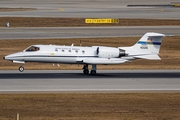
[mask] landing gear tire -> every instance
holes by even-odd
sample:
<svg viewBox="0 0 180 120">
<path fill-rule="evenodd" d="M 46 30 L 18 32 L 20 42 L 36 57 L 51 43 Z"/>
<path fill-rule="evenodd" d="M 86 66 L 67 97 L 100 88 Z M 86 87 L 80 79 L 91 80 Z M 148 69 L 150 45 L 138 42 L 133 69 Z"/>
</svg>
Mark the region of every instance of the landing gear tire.
<svg viewBox="0 0 180 120">
<path fill-rule="evenodd" d="M 89 74 L 89 70 L 88 69 L 84 69 L 83 72 L 85 74 Z"/>
<path fill-rule="evenodd" d="M 85 74 L 89 74 L 88 65 L 89 64 L 85 64 L 82 69 L 83 69 L 83 73 Z"/>
<path fill-rule="evenodd" d="M 91 75 L 96 75 L 96 70 L 91 70 Z"/>
<path fill-rule="evenodd" d="M 20 66 L 19 69 L 20 72 L 23 72 L 24 71 L 24 67 L 22 66 Z"/>
</svg>

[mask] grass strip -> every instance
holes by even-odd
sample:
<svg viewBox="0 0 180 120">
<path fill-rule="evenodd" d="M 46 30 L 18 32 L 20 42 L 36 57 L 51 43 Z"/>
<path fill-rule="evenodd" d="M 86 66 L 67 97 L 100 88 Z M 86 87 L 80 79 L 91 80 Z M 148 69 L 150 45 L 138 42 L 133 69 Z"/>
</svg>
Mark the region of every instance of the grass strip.
<svg viewBox="0 0 180 120">
<path fill-rule="evenodd" d="M 78 119 L 87 120 L 110 120 L 114 119 L 129 120 L 133 119 L 142 120 L 146 119 L 147 120 L 178 120 L 180 117 L 180 102 L 179 104 L 180 94 L 178 93 L 63 93 L 59 94 L 0 94 L 0 119 L 7 120 L 14 120 L 16 117 L 16 113 L 19 112 L 20 114 L 20 119 L 27 120 L 50 120 L 48 119 L 55 120 L 80 120 Z"/>
<path fill-rule="evenodd" d="M 10 23 L 10 27 L 65 27 L 82 26 L 165 26 L 169 25 L 176 26 L 180 25 L 180 20 L 168 19 L 133 19 L 119 18 L 119 22 L 120 23 L 99 24 L 86 24 L 85 22 L 85 18 L 58 18 L 34 17 L 0 17 L 0 27 L 5 27 L 6 23 L 8 22 Z"/>
</svg>

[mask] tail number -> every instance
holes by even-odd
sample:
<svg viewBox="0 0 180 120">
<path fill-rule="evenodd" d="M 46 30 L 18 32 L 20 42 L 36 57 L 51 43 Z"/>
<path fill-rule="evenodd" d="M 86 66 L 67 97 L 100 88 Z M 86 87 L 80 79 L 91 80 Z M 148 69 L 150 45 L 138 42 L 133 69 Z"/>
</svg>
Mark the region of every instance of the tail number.
<svg viewBox="0 0 180 120">
<path fill-rule="evenodd" d="M 140 49 L 148 49 L 148 46 L 141 46 Z"/>
</svg>

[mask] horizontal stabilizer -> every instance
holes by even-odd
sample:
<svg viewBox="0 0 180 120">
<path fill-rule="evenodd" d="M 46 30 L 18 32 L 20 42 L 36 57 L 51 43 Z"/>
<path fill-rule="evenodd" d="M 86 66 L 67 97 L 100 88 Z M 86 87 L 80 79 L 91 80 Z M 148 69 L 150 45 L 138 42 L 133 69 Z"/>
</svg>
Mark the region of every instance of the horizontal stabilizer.
<svg viewBox="0 0 180 120">
<path fill-rule="evenodd" d="M 146 55 L 134 56 L 136 58 L 146 59 L 151 60 L 161 60 L 161 58 L 156 54 L 149 54 L 151 55 Z"/>
</svg>

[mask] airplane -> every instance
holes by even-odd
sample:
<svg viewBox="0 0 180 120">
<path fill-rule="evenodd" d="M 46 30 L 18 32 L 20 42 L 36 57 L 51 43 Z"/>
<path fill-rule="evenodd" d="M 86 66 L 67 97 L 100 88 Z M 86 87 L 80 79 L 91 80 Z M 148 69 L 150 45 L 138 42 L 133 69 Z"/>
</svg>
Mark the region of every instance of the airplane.
<svg viewBox="0 0 180 120">
<path fill-rule="evenodd" d="M 97 46 L 86 47 L 80 46 L 74 46 L 73 44 L 70 46 L 48 45 L 32 45 L 26 49 L 21 52 L 16 53 L 5 56 L 4 59 L 12 61 L 14 63 L 18 63 L 23 64 L 19 67 L 19 71 L 23 73 L 24 69 L 23 65 L 27 62 L 39 62 L 50 63 L 77 64 L 82 64 L 84 65 L 82 69 L 84 74 L 90 74 L 95 75 L 96 73 L 96 66 L 100 64 L 104 65 L 115 64 L 120 64 L 128 62 L 132 60 L 141 59 L 154 60 L 158 60 L 162 59 L 158 56 L 160 49 L 160 47 L 162 42 L 162 38 L 165 37 L 165 34 L 150 32 L 148 32 L 142 36 L 137 43 L 132 46 L 128 47 L 121 47 L 115 48 L 117 47 Z M 89 72 L 88 66 L 92 64 L 92 68 Z"/>
</svg>

